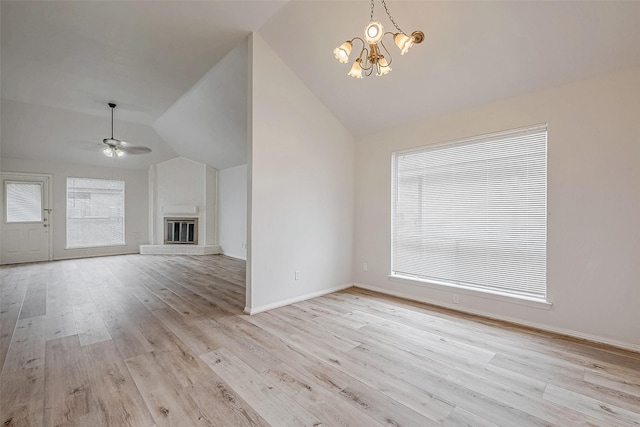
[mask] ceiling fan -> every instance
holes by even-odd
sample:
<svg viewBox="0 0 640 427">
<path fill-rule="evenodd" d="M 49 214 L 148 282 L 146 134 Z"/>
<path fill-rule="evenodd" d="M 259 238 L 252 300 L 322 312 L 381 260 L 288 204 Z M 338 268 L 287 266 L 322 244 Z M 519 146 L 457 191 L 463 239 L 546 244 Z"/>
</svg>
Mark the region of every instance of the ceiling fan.
<svg viewBox="0 0 640 427">
<path fill-rule="evenodd" d="M 108 157 L 120 157 L 126 154 L 146 154 L 152 151 L 150 148 L 142 146 L 133 146 L 126 142 L 114 138 L 113 133 L 113 129 L 114 121 L 113 116 L 116 105 L 115 103 L 108 103 L 108 105 L 111 109 L 111 137 L 103 139 L 103 143 L 107 146 L 103 150 L 104 155 Z"/>
</svg>

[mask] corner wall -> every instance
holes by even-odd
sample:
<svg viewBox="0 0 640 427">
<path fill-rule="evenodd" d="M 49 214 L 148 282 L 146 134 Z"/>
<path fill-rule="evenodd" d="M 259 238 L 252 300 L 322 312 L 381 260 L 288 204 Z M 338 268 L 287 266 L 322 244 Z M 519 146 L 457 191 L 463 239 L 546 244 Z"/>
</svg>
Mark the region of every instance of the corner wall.
<svg viewBox="0 0 640 427">
<path fill-rule="evenodd" d="M 356 147 L 355 281 L 363 286 L 422 301 L 640 350 L 640 169 L 640 67 L 498 102 L 479 108 L 412 124 L 357 139 Z M 554 304 L 547 310 L 502 301 L 485 296 L 418 284 L 396 283 L 387 277 L 391 270 L 391 199 L 391 152 L 398 150 L 441 142 L 548 122 L 548 197 L 547 276 L 548 300 Z M 452 293 L 460 293 L 460 304 L 453 305 Z M 368 263 L 368 271 L 363 271 L 363 263 Z"/>
<path fill-rule="evenodd" d="M 317 98 L 285 64 L 260 36 L 254 33 L 250 42 L 250 141 L 250 174 L 251 212 L 248 232 L 251 237 L 247 266 L 248 272 L 247 311 L 254 313 L 350 286 L 352 282 L 353 216 L 354 178 L 354 141 L 351 135 Z M 295 271 L 299 271 L 299 280 L 295 279 Z"/>
<path fill-rule="evenodd" d="M 224 169 L 219 170 L 219 216 L 219 244 L 223 254 L 236 258 L 246 260 L 247 224 L 247 165 L 243 165 L 232 168 Z"/>
</svg>

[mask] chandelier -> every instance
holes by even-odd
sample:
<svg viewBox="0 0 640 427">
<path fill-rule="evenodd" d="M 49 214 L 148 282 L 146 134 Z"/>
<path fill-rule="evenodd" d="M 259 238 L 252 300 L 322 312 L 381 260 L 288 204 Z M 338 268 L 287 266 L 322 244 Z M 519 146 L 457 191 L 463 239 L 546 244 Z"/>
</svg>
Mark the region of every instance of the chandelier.
<svg viewBox="0 0 640 427">
<path fill-rule="evenodd" d="M 383 37 L 387 35 L 391 35 L 395 44 L 400 50 L 403 56 L 412 45 L 421 43 L 424 39 L 424 33 L 421 31 L 414 31 L 410 36 L 401 30 L 394 20 L 390 13 L 384 0 L 380 0 L 387 14 L 398 33 L 386 32 L 385 34 L 382 24 L 378 21 L 374 21 L 374 0 L 371 0 L 370 23 L 364 28 L 364 39 L 356 37 L 343 43 L 334 50 L 335 58 L 341 63 L 347 63 L 353 47 L 353 43 L 356 39 L 362 43 L 362 48 L 359 55 L 348 74 L 350 76 L 361 79 L 364 75 L 369 76 L 375 71 L 377 76 L 385 75 L 392 70 L 390 67 L 392 60 L 391 55 L 387 48 L 383 42 Z"/>
</svg>

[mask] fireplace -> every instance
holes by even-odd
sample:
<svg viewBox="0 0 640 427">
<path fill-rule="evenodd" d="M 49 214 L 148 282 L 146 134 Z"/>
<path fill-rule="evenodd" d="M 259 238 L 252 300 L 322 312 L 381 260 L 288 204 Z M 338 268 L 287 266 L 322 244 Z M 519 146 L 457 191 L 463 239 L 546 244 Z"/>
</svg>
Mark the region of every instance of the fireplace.
<svg viewBox="0 0 640 427">
<path fill-rule="evenodd" d="M 164 244 L 174 244 L 197 245 L 198 239 L 198 218 L 175 218 L 165 217 L 164 220 L 165 224 L 164 228 L 165 232 L 164 239 Z"/>
</svg>

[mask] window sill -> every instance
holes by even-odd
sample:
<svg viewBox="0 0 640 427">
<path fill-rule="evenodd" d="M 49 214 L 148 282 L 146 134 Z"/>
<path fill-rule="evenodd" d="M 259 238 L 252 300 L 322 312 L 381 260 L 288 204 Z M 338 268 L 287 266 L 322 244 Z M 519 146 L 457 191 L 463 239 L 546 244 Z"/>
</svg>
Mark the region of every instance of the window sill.
<svg viewBox="0 0 640 427">
<path fill-rule="evenodd" d="M 128 245 L 125 243 L 118 243 L 116 244 L 110 245 L 90 246 L 73 246 L 65 247 L 64 250 L 70 250 L 89 249 L 110 248 L 115 247 L 123 247 Z"/>
<path fill-rule="evenodd" d="M 474 288 L 458 285 L 421 279 L 405 276 L 390 274 L 388 277 L 390 281 L 422 287 L 425 287 L 442 291 L 447 291 L 459 294 L 469 295 L 475 297 L 510 303 L 546 310 L 550 310 L 552 306 L 551 302 L 541 299 L 504 293 L 499 291 L 481 290 Z"/>
</svg>

